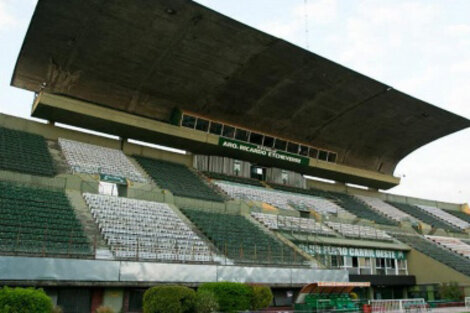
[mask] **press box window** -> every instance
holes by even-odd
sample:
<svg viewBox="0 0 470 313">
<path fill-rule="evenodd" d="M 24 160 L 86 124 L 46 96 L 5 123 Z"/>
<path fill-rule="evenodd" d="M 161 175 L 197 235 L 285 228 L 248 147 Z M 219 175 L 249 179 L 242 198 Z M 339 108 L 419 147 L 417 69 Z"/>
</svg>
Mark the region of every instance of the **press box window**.
<svg viewBox="0 0 470 313">
<path fill-rule="evenodd" d="M 204 119 L 198 118 L 196 124 L 196 129 L 202 131 L 207 132 L 209 127 L 209 121 Z"/>
<path fill-rule="evenodd" d="M 210 134 L 221 135 L 223 126 L 222 124 L 214 122 L 211 122 L 209 130 Z"/>
<path fill-rule="evenodd" d="M 261 145 L 263 141 L 263 135 L 255 133 L 252 132 L 250 136 L 250 143 L 256 144 L 257 145 Z"/>
<path fill-rule="evenodd" d="M 297 154 L 299 151 L 299 145 L 294 143 L 289 142 L 288 144 L 287 151 L 293 153 Z"/>
<path fill-rule="evenodd" d="M 275 141 L 275 149 L 284 151 L 286 150 L 287 142 L 283 140 L 277 139 Z"/>
<path fill-rule="evenodd" d="M 236 133 L 235 138 L 238 140 L 244 141 L 248 141 L 249 133 L 248 131 L 241 129 L 236 129 Z"/>
<path fill-rule="evenodd" d="M 223 130 L 223 135 L 224 137 L 233 138 L 235 133 L 235 128 L 230 126 L 224 125 Z"/>
<path fill-rule="evenodd" d="M 265 136 L 264 139 L 263 146 L 267 147 L 272 148 L 274 143 L 274 139 L 273 137 Z"/>
<path fill-rule="evenodd" d="M 327 161 L 328 157 L 328 153 L 329 152 L 320 150 L 319 152 L 319 156 L 318 157 L 320 160 Z"/>
<path fill-rule="evenodd" d="M 309 155 L 310 157 L 315 159 L 318 158 L 318 150 L 314 148 L 310 148 L 309 153 Z"/>
<path fill-rule="evenodd" d="M 187 115 L 183 115 L 182 124 L 182 126 L 194 129 L 196 122 L 196 118 L 192 116 Z"/>
<path fill-rule="evenodd" d="M 328 162 L 330 162 L 335 163 L 336 161 L 336 155 L 337 157 L 336 153 L 330 152 L 328 155 Z"/>
<path fill-rule="evenodd" d="M 302 146 L 302 144 L 300 147 L 299 154 L 304 156 L 308 156 L 309 150 L 307 149 L 310 149 L 306 146 Z"/>
</svg>

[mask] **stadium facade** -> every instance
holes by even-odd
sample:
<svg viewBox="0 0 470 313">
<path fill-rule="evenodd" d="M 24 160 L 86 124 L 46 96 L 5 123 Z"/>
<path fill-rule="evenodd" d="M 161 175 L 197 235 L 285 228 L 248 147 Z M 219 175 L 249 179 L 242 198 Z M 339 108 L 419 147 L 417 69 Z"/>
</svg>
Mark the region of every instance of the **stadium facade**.
<svg viewBox="0 0 470 313">
<path fill-rule="evenodd" d="M 392 176 L 397 163 L 412 151 L 436 139 L 470 126 L 470 120 L 443 110 L 305 50 L 254 29 L 188 0 L 123 1 L 119 2 L 39 0 L 12 77 L 12 85 L 36 92 L 31 115 L 48 121 L 43 123 L 0 114 L 0 282 L 8 286 L 42 286 L 67 313 L 92 311 L 102 303 L 124 312 L 141 312 L 142 292 L 151 285 L 177 283 L 195 287 L 204 282 L 235 281 L 270 285 L 274 292 L 273 306 L 289 306 L 303 285 L 321 282 L 370 282 L 370 287 L 353 290 L 362 298 L 397 298 L 420 297 L 435 301 L 440 283 L 455 281 L 470 295 L 470 208 L 466 205 L 392 195 L 383 191 L 399 184 L 399 178 Z M 57 122 L 119 136 L 112 139 L 68 129 Z M 138 142 L 163 145 L 187 151 L 183 154 L 153 148 Z M 307 179 L 306 175 L 329 179 L 333 184 Z M 351 187 L 355 183 L 369 188 Z"/>
</svg>

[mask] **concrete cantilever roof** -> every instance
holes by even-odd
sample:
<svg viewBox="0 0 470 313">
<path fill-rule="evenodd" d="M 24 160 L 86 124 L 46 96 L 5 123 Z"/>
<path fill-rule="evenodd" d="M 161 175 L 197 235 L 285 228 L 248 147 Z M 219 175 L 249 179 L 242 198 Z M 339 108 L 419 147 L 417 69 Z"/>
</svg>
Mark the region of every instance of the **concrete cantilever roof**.
<svg viewBox="0 0 470 313">
<path fill-rule="evenodd" d="M 13 85 L 35 91 L 41 90 L 80 99 L 126 112 L 159 120 L 168 120 L 173 109 L 178 108 L 251 129 L 338 152 L 338 163 L 391 175 L 398 162 L 412 151 L 433 140 L 470 126 L 470 121 L 407 95 L 386 85 L 282 40 L 261 32 L 188 0 L 120 0 L 116 1 L 94 0 L 39 0 L 17 62 L 12 81 Z"/>
</svg>

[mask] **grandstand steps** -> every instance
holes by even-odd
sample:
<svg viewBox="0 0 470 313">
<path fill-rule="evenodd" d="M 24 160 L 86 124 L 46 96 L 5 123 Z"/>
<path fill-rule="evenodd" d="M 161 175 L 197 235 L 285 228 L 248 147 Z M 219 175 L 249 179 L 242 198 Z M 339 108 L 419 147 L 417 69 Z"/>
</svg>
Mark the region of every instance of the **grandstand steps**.
<svg viewBox="0 0 470 313">
<path fill-rule="evenodd" d="M 224 191 L 218 186 L 212 183 L 212 181 L 205 175 L 203 173 L 192 167 L 188 167 L 190 171 L 194 173 L 195 175 L 199 177 L 201 181 L 217 193 L 221 195 L 224 199 L 225 201 L 232 200 L 232 198 Z"/>
<path fill-rule="evenodd" d="M 49 151 L 53 160 L 55 169 L 56 171 L 56 175 L 59 174 L 70 173 L 71 171 L 63 155 L 59 145 L 57 141 L 47 140 L 47 143 Z"/>
<path fill-rule="evenodd" d="M 262 230 L 265 234 L 274 238 L 280 241 L 287 246 L 291 248 L 296 252 L 309 261 L 314 262 L 313 266 L 316 267 L 322 266 L 320 262 L 319 262 L 313 257 L 301 249 L 299 247 L 289 240 L 276 232 L 270 230 L 264 225 L 260 222 L 247 213 L 246 215 L 244 215 L 251 223 L 255 225 Z"/>
<path fill-rule="evenodd" d="M 170 191 L 164 190 L 159 188 L 156 184 L 152 183 L 147 183 L 145 184 L 143 183 L 134 182 L 128 186 L 127 191 L 127 197 L 140 200 L 144 200 L 151 201 L 173 203 L 173 196 Z"/>
<path fill-rule="evenodd" d="M 98 227 L 94 220 L 88 207 L 83 197 L 81 192 L 77 190 L 67 190 L 66 192 L 68 197 L 71 204 L 74 209 L 76 217 L 81 222 L 84 231 L 92 247 L 95 243 L 97 249 L 101 249 L 108 248 L 104 240 L 101 235 Z"/>
<path fill-rule="evenodd" d="M 127 155 L 127 158 L 130 162 L 141 174 L 144 178 L 146 181 L 145 185 L 146 184 L 151 185 L 157 187 L 158 187 L 157 185 L 143 168 L 136 159 L 132 157 Z"/>
</svg>

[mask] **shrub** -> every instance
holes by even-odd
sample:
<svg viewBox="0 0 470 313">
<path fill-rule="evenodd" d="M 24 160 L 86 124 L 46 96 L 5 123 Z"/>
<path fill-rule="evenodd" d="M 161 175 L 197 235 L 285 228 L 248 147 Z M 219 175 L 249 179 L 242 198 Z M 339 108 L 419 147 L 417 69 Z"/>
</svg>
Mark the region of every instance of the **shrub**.
<svg viewBox="0 0 470 313">
<path fill-rule="evenodd" d="M 114 311 L 111 307 L 105 306 L 101 306 L 96 309 L 96 313 L 114 313 Z"/>
<path fill-rule="evenodd" d="M 53 306 L 51 300 L 42 289 L 26 288 L 11 288 L 5 287 L 0 290 L 0 313 L 28 313 L 32 312 L 39 313 L 51 313 Z"/>
<path fill-rule="evenodd" d="M 196 312 L 199 313 L 210 313 L 217 312 L 219 309 L 219 305 L 215 296 L 212 292 L 204 290 L 198 290 L 197 294 L 196 307 Z"/>
<path fill-rule="evenodd" d="M 158 286 L 149 289 L 144 293 L 143 302 L 143 313 L 195 313 L 196 295 L 195 290 L 182 286 Z"/>
<path fill-rule="evenodd" d="M 204 283 L 199 287 L 198 292 L 209 291 L 207 292 L 212 292 L 215 296 L 219 305 L 219 310 L 223 312 L 234 312 L 246 310 L 250 309 L 251 305 L 252 292 L 250 287 L 246 285 L 241 283 L 225 282 L 219 282 L 215 283 Z"/>
<path fill-rule="evenodd" d="M 452 300 L 459 300 L 463 299 L 464 295 L 464 294 L 461 288 L 459 287 L 457 282 L 452 282 L 448 283 L 442 283 L 442 285 L 440 285 L 439 292 L 441 299 Z"/>
<path fill-rule="evenodd" d="M 273 295 L 271 290 L 268 286 L 258 285 L 251 285 L 252 293 L 251 305 L 251 309 L 256 310 L 263 309 L 269 306 L 271 303 L 273 299 Z"/>
</svg>

